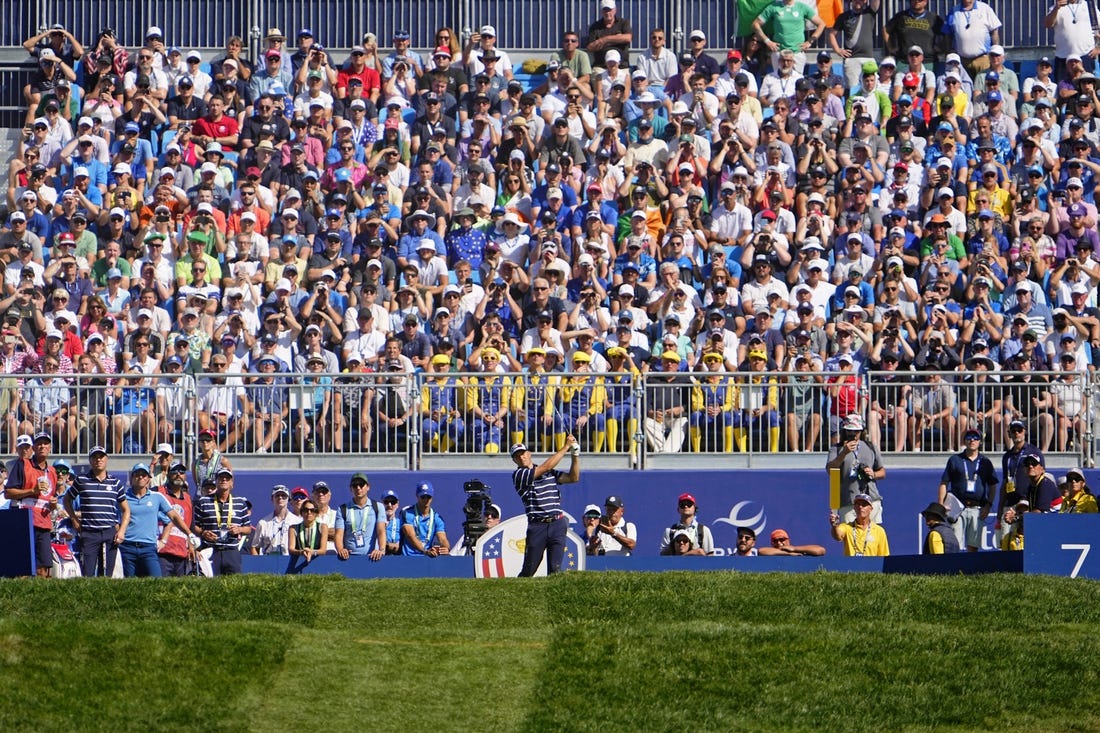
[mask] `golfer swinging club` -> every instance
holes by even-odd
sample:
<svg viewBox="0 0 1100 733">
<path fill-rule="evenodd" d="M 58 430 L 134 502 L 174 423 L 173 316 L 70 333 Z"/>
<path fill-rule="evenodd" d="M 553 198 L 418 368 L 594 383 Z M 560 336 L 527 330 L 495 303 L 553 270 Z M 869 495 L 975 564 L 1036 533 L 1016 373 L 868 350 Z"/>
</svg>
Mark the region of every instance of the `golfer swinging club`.
<svg viewBox="0 0 1100 733">
<path fill-rule="evenodd" d="M 576 483 L 579 479 L 579 446 L 574 435 L 568 435 L 563 446 L 539 465 L 535 466 L 530 452 L 524 443 L 516 443 L 511 447 L 510 454 L 517 467 L 512 475 L 514 486 L 524 505 L 528 521 L 523 567 L 519 577 L 532 577 L 542 561 L 544 551 L 547 555 L 547 574 L 553 574 L 561 570 L 565 550 L 568 524 L 562 509 L 559 484 Z M 571 454 L 571 465 L 568 473 L 556 470 L 556 466 L 565 456 L 567 452 Z"/>
</svg>

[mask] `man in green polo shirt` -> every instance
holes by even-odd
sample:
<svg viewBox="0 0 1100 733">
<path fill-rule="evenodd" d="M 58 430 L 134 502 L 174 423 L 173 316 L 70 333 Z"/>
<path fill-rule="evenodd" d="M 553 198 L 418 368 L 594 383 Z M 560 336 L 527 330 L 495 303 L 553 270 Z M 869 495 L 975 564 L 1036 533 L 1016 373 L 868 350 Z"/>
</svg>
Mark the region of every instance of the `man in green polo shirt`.
<svg viewBox="0 0 1100 733">
<path fill-rule="evenodd" d="M 806 60 L 805 51 L 816 43 L 826 29 L 824 22 L 814 9 L 795 0 L 783 0 L 765 8 L 753 22 L 753 31 L 756 36 L 772 53 L 771 61 L 773 68 L 779 68 L 778 55 L 781 50 L 791 50 L 795 55 L 795 70 L 801 75 L 804 71 Z M 809 39 L 805 35 L 805 25 L 807 21 L 811 22 L 815 27 Z"/>
</svg>

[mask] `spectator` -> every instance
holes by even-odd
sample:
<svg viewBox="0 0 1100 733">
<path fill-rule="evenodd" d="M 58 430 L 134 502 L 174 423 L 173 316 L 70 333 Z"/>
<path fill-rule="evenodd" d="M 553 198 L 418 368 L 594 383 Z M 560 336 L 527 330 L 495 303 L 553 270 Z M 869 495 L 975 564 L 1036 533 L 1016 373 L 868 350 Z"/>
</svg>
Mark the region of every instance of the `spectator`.
<svg viewBox="0 0 1100 733">
<path fill-rule="evenodd" d="M 783 529 L 775 529 L 770 535 L 770 547 L 758 547 L 758 555 L 763 556 L 783 555 L 806 556 L 823 556 L 826 549 L 818 545 L 792 545 L 789 534 Z"/>
<path fill-rule="evenodd" d="M 867 494 L 857 494 L 853 499 L 855 518 L 849 522 L 842 522 L 838 514 L 834 512 L 831 515 L 832 535 L 834 539 L 844 544 L 844 554 L 849 557 L 876 557 L 889 556 L 890 552 L 887 535 L 883 527 L 873 521 L 871 499 Z"/>
<path fill-rule="evenodd" d="M 982 436 L 980 431 L 972 429 L 964 433 L 965 451 L 950 457 L 940 481 L 938 502 L 943 505 L 949 491 L 953 498 L 962 508 L 956 520 L 954 528 L 959 547 L 965 545 L 968 552 L 977 552 L 981 547 L 985 520 L 992 506 L 992 497 L 998 481 L 991 461 L 980 452 Z"/>
<path fill-rule="evenodd" d="M 604 512 L 600 519 L 598 526 L 598 532 L 588 546 L 588 554 L 597 555 L 630 555 L 636 546 L 637 542 L 637 532 L 635 524 L 627 521 L 624 516 L 625 505 L 621 497 L 612 494 L 605 501 Z"/>
<path fill-rule="evenodd" d="M 679 520 L 664 531 L 660 545 L 660 554 L 665 555 L 714 555 L 713 539 L 710 528 L 698 521 L 696 500 L 692 494 L 684 492 L 678 498 Z M 681 540 L 686 537 L 686 547 L 679 546 Z"/>
<path fill-rule="evenodd" d="M 430 482 L 421 482 L 416 489 L 417 500 L 415 504 L 404 507 L 401 511 L 401 552 L 407 556 L 437 557 L 449 555 L 450 546 L 446 536 L 444 520 L 431 507 L 434 496 L 434 488 Z"/>
</svg>

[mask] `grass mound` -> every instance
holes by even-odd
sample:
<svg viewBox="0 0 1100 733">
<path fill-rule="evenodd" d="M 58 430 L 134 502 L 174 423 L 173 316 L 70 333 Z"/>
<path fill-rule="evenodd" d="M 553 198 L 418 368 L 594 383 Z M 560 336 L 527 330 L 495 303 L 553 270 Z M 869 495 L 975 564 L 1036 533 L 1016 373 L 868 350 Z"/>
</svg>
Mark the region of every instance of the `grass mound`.
<svg viewBox="0 0 1100 733">
<path fill-rule="evenodd" d="M 0 686 L 10 692 L 0 709 L 0 727 L 15 731 L 284 731 L 321 723 L 329 730 L 544 731 L 952 730 L 1100 731 L 1097 703 L 1100 606 L 1096 582 L 1011 575 L 949 578 L 870 575 L 694 573 L 633 574 L 589 573 L 531 581 L 414 580 L 356 581 L 335 577 L 244 576 L 222 580 L 0 581 Z"/>
</svg>

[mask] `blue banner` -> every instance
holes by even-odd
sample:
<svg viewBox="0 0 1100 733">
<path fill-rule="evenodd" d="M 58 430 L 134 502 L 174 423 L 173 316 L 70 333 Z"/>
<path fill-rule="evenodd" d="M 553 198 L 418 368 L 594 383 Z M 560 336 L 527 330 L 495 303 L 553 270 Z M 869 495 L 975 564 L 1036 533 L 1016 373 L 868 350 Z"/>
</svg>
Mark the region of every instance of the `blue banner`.
<svg viewBox="0 0 1100 733">
<path fill-rule="evenodd" d="M 1025 517 L 1024 573 L 1100 579 L 1100 514 L 1030 514 Z"/>
<path fill-rule="evenodd" d="M 563 506 L 576 521 L 571 528 L 580 531 L 579 521 L 587 504 L 602 506 L 609 494 L 621 495 L 625 501 L 625 518 L 637 526 L 637 556 L 656 556 L 664 529 L 678 521 L 677 497 L 685 491 L 696 496 L 700 520 L 711 528 L 719 554 L 734 554 L 738 526 L 750 526 L 757 532 L 759 545 L 767 545 L 770 533 L 778 527 L 787 530 L 793 544 L 820 544 L 832 555 L 841 553 L 841 545 L 830 538 L 827 471 L 823 470 L 748 470 L 710 471 L 586 472 L 582 469 L 580 484 L 562 486 Z M 444 517 L 452 544 L 461 533 L 464 482 L 477 477 L 491 487 L 493 501 L 501 507 L 504 519 L 523 513 L 508 472 L 375 472 L 367 470 L 371 481 L 370 497 L 378 499 L 388 490 L 395 491 L 403 505 L 414 503 L 414 486 L 423 479 L 432 482 L 436 490 L 434 508 Z M 878 487 L 883 496 L 883 524 L 888 534 L 892 555 L 919 554 L 924 534 L 924 522 L 918 513 L 936 498 L 942 467 L 922 470 L 890 470 Z M 237 473 L 236 493 L 253 501 L 253 523 L 270 512 L 270 486 L 280 482 L 294 488 L 295 476 L 274 472 Z M 308 490 L 313 480 L 324 479 L 332 488 L 333 507 L 349 499 L 348 483 L 351 473 L 301 473 L 297 478 Z M 983 550 L 994 550 L 991 516 L 981 541 Z"/>
<path fill-rule="evenodd" d="M 0 577 L 10 577 L 33 576 L 36 571 L 33 547 L 33 525 L 30 511 L 19 509 L 10 510 L 0 511 Z"/>
</svg>

